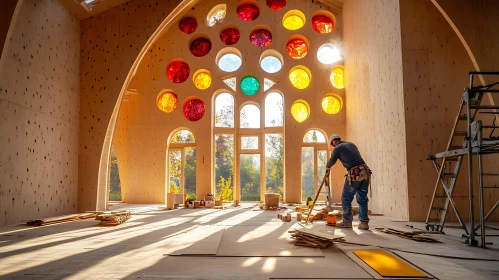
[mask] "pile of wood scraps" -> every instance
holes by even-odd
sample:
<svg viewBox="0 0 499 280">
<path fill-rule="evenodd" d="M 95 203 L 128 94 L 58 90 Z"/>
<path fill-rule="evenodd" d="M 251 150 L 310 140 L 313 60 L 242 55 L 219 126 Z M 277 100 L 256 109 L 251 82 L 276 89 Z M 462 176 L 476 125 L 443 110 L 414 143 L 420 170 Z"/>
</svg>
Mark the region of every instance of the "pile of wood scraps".
<svg viewBox="0 0 499 280">
<path fill-rule="evenodd" d="M 332 245 L 335 242 L 345 242 L 344 237 L 333 236 L 328 234 L 324 234 L 319 232 L 315 232 L 308 229 L 296 229 L 288 232 L 291 233 L 291 238 L 294 239 L 294 244 L 297 246 L 303 246 L 307 247 L 325 249 Z"/>
<path fill-rule="evenodd" d="M 418 231 L 414 231 L 408 232 L 394 229 L 390 228 L 375 228 L 375 230 L 389 234 L 395 235 L 402 238 L 408 239 L 419 242 L 421 242 L 442 243 L 438 239 L 429 235 L 430 234 L 434 234 L 434 232 Z"/>
<path fill-rule="evenodd" d="M 90 213 L 85 213 L 83 214 L 75 214 L 60 216 L 49 218 L 30 220 L 29 220 L 25 223 L 30 226 L 41 226 L 57 224 L 86 219 L 93 218 L 97 215 Z"/>
<path fill-rule="evenodd" d="M 131 218 L 131 212 L 124 210 L 120 211 L 112 212 L 92 212 L 96 214 L 96 220 L 100 220 L 100 221 L 99 225 L 110 226 L 115 226 L 123 223 L 129 219 Z"/>
</svg>

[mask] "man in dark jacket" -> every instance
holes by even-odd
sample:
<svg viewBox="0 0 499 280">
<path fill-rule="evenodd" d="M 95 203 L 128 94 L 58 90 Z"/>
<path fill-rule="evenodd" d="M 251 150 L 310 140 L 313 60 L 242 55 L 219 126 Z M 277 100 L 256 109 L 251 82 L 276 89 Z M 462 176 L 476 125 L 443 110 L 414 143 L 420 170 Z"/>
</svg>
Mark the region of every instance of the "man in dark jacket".
<svg viewBox="0 0 499 280">
<path fill-rule="evenodd" d="M 355 195 L 360 208 L 359 220 L 360 219 L 359 229 L 367 230 L 369 229 L 368 206 L 368 195 L 371 171 L 362 158 L 358 149 L 353 143 L 341 141 L 339 134 L 333 134 L 330 138 L 330 143 L 334 148 L 331 157 L 327 163 L 326 167 L 328 171 L 339 159 L 347 171 L 346 178 L 342 195 L 343 221 L 336 224 L 338 227 L 347 228 L 351 228 L 353 219 L 352 208 L 351 204 Z"/>
</svg>

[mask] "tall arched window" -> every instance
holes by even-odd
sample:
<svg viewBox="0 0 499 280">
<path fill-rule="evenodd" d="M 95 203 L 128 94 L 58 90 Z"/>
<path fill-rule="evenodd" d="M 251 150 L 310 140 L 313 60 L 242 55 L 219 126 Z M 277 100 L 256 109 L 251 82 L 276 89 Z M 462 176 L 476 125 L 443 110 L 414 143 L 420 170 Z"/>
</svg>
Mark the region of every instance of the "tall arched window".
<svg viewBox="0 0 499 280">
<path fill-rule="evenodd" d="M 218 93 L 215 97 L 214 131 L 215 195 L 226 200 L 239 200 L 243 202 L 264 201 L 264 193 L 277 193 L 281 195 L 281 201 L 284 196 L 284 139 L 283 135 L 284 131 L 284 101 L 281 93 L 273 91 L 262 97 L 261 103 L 254 102 L 242 104 L 238 112 L 234 113 L 234 98 L 232 94 L 226 92 Z M 237 119 L 233 119 L 237 115 Z"/>
<path fill-rule="evenodd" d="M 313 199 L 322 181 L 325 171 L 328 158 L 328 146 L 325 135 L 321 131 L 312 129 L 305 134 L 303 138 L 301 167 L 302 181 L 302 201 L 306 201 L 309 196 Z M 319 197 L 317 202 L 325 202 L 327 195 L 327 190 L 324 186 Z"/>
<path fill-rule="evenodd" d="M 194 135 L 188 130 L 180 130 L 171 137 L 168 152 L 168 192 L 178 194 L 186 194 L 188 199 L 196 199 L 196 148 Z"/>
<path fill-rule="evenodd" d="M 228 201 L 232 201 L 234 198 L 234 158 L 235 154 L 234 150 L 235 116 L 234 98 L 232 94 L 227 92 L 222 92 L 217 94 L 214 100 L 215 106 L 213 124 L 214 122 L 214 177 L 215 195 L 217 199 L 222 199 Z"/>
</svg>

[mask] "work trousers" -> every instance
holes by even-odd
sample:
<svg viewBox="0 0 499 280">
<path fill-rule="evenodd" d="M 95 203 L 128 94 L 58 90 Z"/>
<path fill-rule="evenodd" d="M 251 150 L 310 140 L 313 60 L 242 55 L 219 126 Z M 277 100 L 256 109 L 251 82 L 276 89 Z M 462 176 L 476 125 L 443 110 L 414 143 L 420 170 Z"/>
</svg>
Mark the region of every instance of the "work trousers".
<svg viewBox="0 0 499 280">
<path fill-rule="evenodd" d="M 369 180 L 352 181 L 350 186 L 348 178 L 345 181 L 342 197 L 343 218 L 350 221 L 353 221 L 352 206 L 352 202 L 355 195 L 360 208 L 359 221 L 368 223 L 370 219 L 368 217 L 368 201 Z"/>
</svg>

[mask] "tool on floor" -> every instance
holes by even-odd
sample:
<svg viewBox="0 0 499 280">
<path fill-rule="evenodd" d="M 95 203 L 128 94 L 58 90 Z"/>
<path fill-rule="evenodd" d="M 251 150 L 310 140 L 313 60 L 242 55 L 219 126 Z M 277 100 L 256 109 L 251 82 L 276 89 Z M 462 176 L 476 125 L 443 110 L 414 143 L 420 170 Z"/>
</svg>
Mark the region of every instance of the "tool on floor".
<svg viewBox="0 0 499 280">
<path fill-rule="evenodd" d="M 330 170 L 327 170 L 325 173 L 324 177 L 318 190 L 314 200 L 313 201 L 312 206 L 309 210 L 305 224 L 308 224 L 310 216 L 315 206 L 317 200 L 324 185 L 327 185 L 329 189 L 329 178 Z M 328 194 L 328 207 L 331 206 L 331 201 L 330 190 L 329 190 Z"/>
<path fill-rule="evenodd" d="M 495 173 L 488 173 L 483 170 L 482 156 L 489 154 L 499 154 L 499 137 L 493 135 L 495 129 L 499 127 L 495 122 L 495 116 L 492 125 L 484 125 L 481 120 L 475 120 L 478 114 L 490 114 L 496 116 L 498 113 L 499 105 L 483 105 L 482 100 L 485 94 L 499 95 L 499 82 L 483 86 L 474 86 L 474 75 L 489 76 L 499 76 L 499 72 L 470 72 L 470 86 L 464 90 L 452 130 L 445 151 L 428 157 L 428 160 L 432 160 L 438 175 L 426 220 L 426 230 L 438 231 L 442 232 L 444 227 L 446 215 L 450 204 L 455 212 L 462 229 L 465 231 L 466 243 L 476 247 L 479 242 L 475 239 L 477 229 L 481 229 L 481 247 L 485 247 L 485 222 L 493 213 L 499 205 L 498 200 L 485 216 L 484 209 L 484 189 L 495 189 L 499 186 L 483 186 L 484 176 L 499 176 Z M 469 189 L 468 194 L 462 195 L 453 194 L 463 160 L 467 154 L 468 164 Z M 479 226 L 475 226 L 474 210 L 473 177 L 473 155 L 477 155 L 478 167 L 479 202 L 480 220 Z M 455 197 L 468 199 L 469 206 L 470 228 L 467 227 L 454 201 Z M 485 132 L 488 128 L 491 133 L 487 136 Z M 442 159 L 441 164 L 436 161 Z"/>
</svg>

